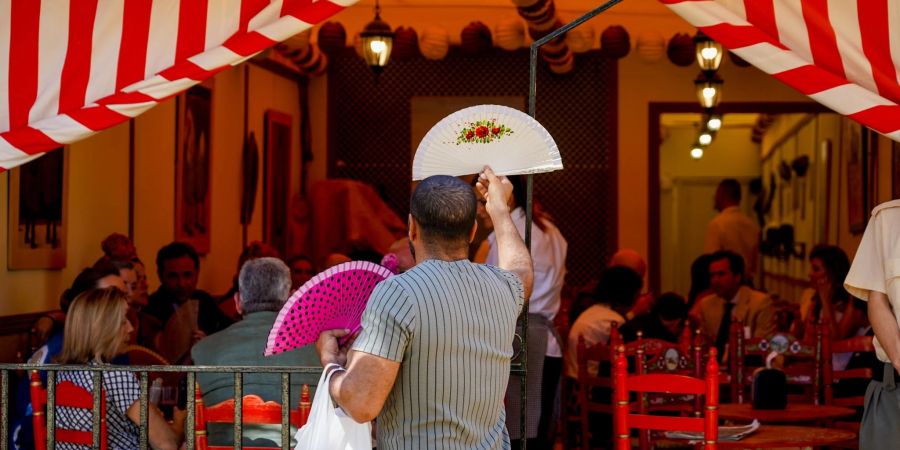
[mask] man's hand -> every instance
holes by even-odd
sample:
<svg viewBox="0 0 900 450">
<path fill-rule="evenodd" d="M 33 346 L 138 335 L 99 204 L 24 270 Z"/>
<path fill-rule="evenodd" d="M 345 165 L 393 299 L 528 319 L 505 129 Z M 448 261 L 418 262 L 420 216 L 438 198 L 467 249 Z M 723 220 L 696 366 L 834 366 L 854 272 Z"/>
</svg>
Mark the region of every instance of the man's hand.
<svg viewBox="0 0 900 450">
<path fill-rule="evenodd" d="M 316 343 L 316 349 L 319 355 L 322 366 L 325 367 L 329 364 L 337 364 L 342 367 L 346 366 L 347 360 L 347 350 L 351 347 L 356 336 L 352 337 L 343 347 L 339 344 L 338 339 L 346 336 L 350 333 L 349 329 L 324 330 L 320 335 Z"/>
<path fill-rule="evenodd" d="M 512 195 L 513 187 L 509 180 L 504 176 L 496 176 L 490 167 L 486 166 L 479 176 L 476 188 L 486 201 L 485 207 L 489 215 L 493 218 L 499 213 L 509 213 L 509 201 Z"/>
</svg>

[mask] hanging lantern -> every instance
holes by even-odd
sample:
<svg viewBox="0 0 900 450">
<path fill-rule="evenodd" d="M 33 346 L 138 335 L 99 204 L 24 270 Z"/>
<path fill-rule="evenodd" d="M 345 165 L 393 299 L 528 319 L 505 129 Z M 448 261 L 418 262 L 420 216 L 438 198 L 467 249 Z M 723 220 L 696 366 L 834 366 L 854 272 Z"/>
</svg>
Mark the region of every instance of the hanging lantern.
<svg viewBox="0 0 900 450">
<path fill-rule="evenodd" d="M 425 58 L 432 60 L 440 60 L 447 56 L 449 49 L 449 35 L 445 29 L 438 27 L 430 27 L 423 30 L 419 43 L 420 51 Z"/>
<path fill-rule="evenodd" d="M 705 108 L 713 108 L 717 106 L 721 100 L 723 80 L 716 73 L 706 73 L 702 72 L 695 80 L 696 90 L 699 102 Z"/>
<path fill-rule="evenodd" d="M 346 46 L 346 32 L 342 24 L 338 22 L 327 22 L 319 28 L 317 41 L 319 48 L 327 53 L 333 54 Z"/>
<path fill-rule="evenodd" d="M 490 29 L 483 22 L 472 22 L 464 28 L 461 33 L 461 48 L 463 52 L 470 56 L 479 54 L 489 49 L 492 45 L 492 41 Z"/>
<path fill-rule="evenodd" d="M 364 57 L 365 61 L 376 74 L 381 73 L 384 67 L 388 62 L 392 48 L 394 34 L 388 24 L 380 18 L 380 8 L 378 0 L 376 0 L 375 11 L 375 17 L 372 21 L 368 23 L 360 34 L 360 38 L 362 42 Z"/>
<path fill-rule="evenodd" d="M 723 119 L 721 114 L 716 113 L 712 110 L 707 110 L 703 121 L 705 124 L 705 128 L 713 132 L 720 130 L 723 123 Z"/>
<path fill-rule="evenodd" d="M 667 47 L 667 55 L 669 60 L 674 64 L 681 67 L 687 67 L 694 63 L 695 59 L 695 45 L 692 38 L 688 34 L 680 33 L 673 36 L 670 40 Z"/>
<path fill-rule="evenodd" d="M 720 66 L 724 52 L 722 45 L 713 40 L 703 33 L 698 31 L 697 35 L 694 38 L 696 59 L 702 71 L 713 72 L 718 70 Z"/>
<path fill-rule="evenodd" d="M 494 43 L 500 48 L 507 51 L 513 51 L 519 49 L 524 45 L 525 37 L 525 28 L 524 24 L 520 19 L 514 18 L 510 18 L 497 24 L 494 31 Z"/>
<path fill-rule="evenodd" d="M 600 39 L 602 52 L 609 58 L 618 59 L 625 57 L 630 52 L 630 39 L 628 33 L 623 26 L 609 26 L 601 35 Z"/>
<path fill-rule="evenodd" d="M 403 27 L 401 26 L 395 30 L 394 42 L 392 54 L 393 59 L 400 61 L 406 61 L 420 55 L 417 32 L 412 28 Z"/>
</svg>

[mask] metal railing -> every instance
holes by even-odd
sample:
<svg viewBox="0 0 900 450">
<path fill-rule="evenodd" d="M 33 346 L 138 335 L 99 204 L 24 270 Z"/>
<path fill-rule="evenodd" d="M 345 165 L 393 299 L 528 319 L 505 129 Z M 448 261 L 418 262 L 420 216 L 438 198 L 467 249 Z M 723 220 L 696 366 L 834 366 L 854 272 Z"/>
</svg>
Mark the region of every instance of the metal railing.
<svg viewBox="0 0 900 450">
<path fill-rule="evenodd" d="M 197 373 L 232 373 L 234 377 L 233 399 L 234 403 L 233 449 L 242 449 L 242 424 L 243 376 L 248 373 L 268 373 L 281 375 L 281 449 L 286 450 L 290 449 L 291 374 L 321 374 L 322 367 L 205 366 L 145 366 L 88 365 L 28 364 L 0 364 L 0 450 L 9 449 L 10 395 L 10 372 L 23 372 L 27 375 L 32 371 L 47 372 L 46 390 L 47 396 L 46 418 L 47 438 L 46 449 L 55 450 L 55 398 L 56 378 L 58 373 L 71 371 L 92 372 L 92 423 L 93 449 L 100 449 L 101 393 L 103 372 L 129 372 L 137 374 L 140 387 L 140 402 L 139 445 L 141 450 L 149 449 L 149 373 L 186 373 L 186 414 L 184 426 L 185 447 L 189 450 L 195 449 L 196 391 L 197 386 L 196 377 Z M 511 364 L 511 375 L 524 375 L 524 367 L 520 364 Z"/>
<path fill-rule="evenodd" d="M 57 373 L 73 371 L 92 372 L 93 421 L 92 432 L 94 449 L 100 449 L 100 404 L 103 372 L 129 372 L 137 374 L 140 386 L 140 430 L 139 441 L 141 450 L 149 449 L 149 395 L 148 382 L 150 373 L 185 373 L 187 387 L 185 429 L 185 447 L 189 450 L 195 449 L 196 373 L 234 373 L 234 416 L 233 439 L 235 449 L 242 449 L 242 424 L 243 376 L 247 373 L 269 373 L 281 375 L 281 402 L 282 406 L 281 423 L 281 449 L 290 449 L 291 374 L 321 374 L 322 367 L 272 367 L 250 366 L 130 366 L 108 365 L 0 364 L 0 443 L 0 449 L 7 450 L 9 443 L 9 425 L 10 412 L 9 391 L 10 373 L 14 371 L 39 371 L 47 373 L 46 391 L 47 395 L 46 421 L 48 450 L 55 450 L 55 390 Z"/>
</svg>

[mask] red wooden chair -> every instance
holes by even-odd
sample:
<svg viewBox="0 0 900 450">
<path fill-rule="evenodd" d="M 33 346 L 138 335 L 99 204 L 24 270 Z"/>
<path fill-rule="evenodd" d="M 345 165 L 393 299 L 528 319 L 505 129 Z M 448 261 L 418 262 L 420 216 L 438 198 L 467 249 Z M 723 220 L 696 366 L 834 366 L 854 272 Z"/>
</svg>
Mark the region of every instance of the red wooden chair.
<svg viewBox="0 0 900 450">
<path fill-rule="evenodd" d="M 718 429 L 718 394 L 719 390 L 718 367 L 715 349 L 711 349 L 706 367 L 705 380 L 685 375 L 661 374 L 657 373 L 633 375 L 628 374 L 624 347 L 620 346 L 617 352 L 614 368 L 614 440 L 616 450 L 627 450 L 631 448 L 630 429 L 698 432 L 704 434 L 703 443 L 697 446 L 710 450 L 717 449 Z M 650 415 L 647 406 L 641 401 L 637 402 L 637 412 L 632 414 L 629 399 L 631 391 L 641 394 L 652 393 L 662 393 L 672 395 L 688 395 L 705 396 L 705 405 L 703 417 L 671 417 Z M 642 432 L 639 444 L 642 450 L 650 448 L 650 439 Z"/>
<path fill-rule="evenodd" d="M 858 382 L 861 386 L 872 379 L 873 372 L 871 367 L 853 368 L 835 371 L 832 365 L 832 359 L 828 358 L 825 362 L 824 373 L 825 404 L 854 408 L 861 411 L 864 406 L 865 390 L 860 388 L 860 392 L 836 397 L 834 391 L 835 384 Z M 874 354 L 875 350 L 872 336 L 860 336 L 834 342 L 826 341 L 825 345 L 827 354 L 838 353 L 855 353 L 860 352 Z M 839 420 L 832 423 L 835 427 L 858 432 L 860 423 L 855 420 Z M 840 448 L 858 448 L 858 440 L 839 444 Z"/>
<path fill-rule="evenodd" d="M 787 333 L 777 332 L 765 337 L 745 339 L 742 324 L 736 321 L 732 323 L 729 349 L 729 362 L 733 376 L 731 400 L 743 404 L 747 399 L 746 391 L 752 384 L 754 371 L 765 365 L 757 365 L 773 352 L 784 358 L 784 370 L 788 385 L 802 386 L 806 388 L 807 393 L 798 397 L 791 395 L 792 400 L 806 401 L 817 405 L 823 403 L 821 395 L 824 382 L 824 371 L 825 361 L 830 361 L 832 355 L 823 343 L 830 340 L 828 327 L 816 326 L 810 332 L 811 338 L 800 340 Z M 753 355 L 758 363 L 753 365 L 747 359 Z"/>
<path fill-rule="evenodd" d="M 233 446 L 212 446 L 208 444 L 207 423 L 221 423 L 234 424 L 234 417 L 235 403 L 233 399 L 222 402 L 208 408 L 204 406 L 199 385 L 195 388 L 195 449 L 200 450 L 228 450 L 234 448 Z M 261 424 L 282 425 L 282 404 L 270 401 L 264 401 L 256 395 L 245 395 L 242 400 L 242 424 Z M 290 412 L 290 423 L 299 429 L 307 422 L 311 407 L 310 393 L 308 385 L 303 385 L 298 408 Z M 255 447 L 243 446 L 244 450 L 272 450 L 267 447 Z"/>
<path fill-rule="evenodd" d="M 47 396 L 47 391 L 40 378 L 38 371 L 31 371 L 30 393 L 33 411 L 33 427 L 35 450 L 47 450 L 47 434 L 46 411 L 48 401 Z M 93 401 L 92 393 L 68 380 L 56 385 L 54 407 L 61 407 L 85 409 L 92 413 Z M 90 447 L 93 443 L 92 432 L 55 427 L 54 440 L 58 443 L 67 443 L 83 445 Z M 101 388 L 100 415 L 100 450 L 107 450 L 107 440 L 106 407 L 105 396 Z"/>
<path fill-rule="evenodd" d="M 567 449 L 574 446 L 589 450 L 592 433 L 589 420 L 590 413 L 608 414 L 612 416 L 613 411 L 608 401 L 603 401 L 595 397 L 596 388 L 612 390 L 611 374 L 612 363 L 614 359 L 614 350 L 622 341 L 616 323 L 612 323 L 609 345 L 601 343 L 588 347 L 583 338 L 579 338 L 576 350 L 576 358 L 578 370 L 576 380 L 564 376 L 563 392 L 568 403 L 565 409 L 566 438 L 579 436 L 580 444 L 567 445 Z M 600 369 L 604 364 L 608 367 L 609 372 Z"/>
<path fill-rule="evenodd" d="M 696 378 L 703 378 L 703 363 L 701 330 L 697 329 L 692 343 L 688 345 L 677 344 L 657 339 L 643 339 L 641 331 L 637 333 L 637 340 L 626 345 L 625 350 L 626 356 L 634 355 L 637 374 L 649 374 L 653 373 L 690 376 Z M 648 394 L 640 396 L 650 411 L 689 412 L 694 413 L 698 416 L 702 414 L 701 396 L 687 395 Z"/>
</svg>

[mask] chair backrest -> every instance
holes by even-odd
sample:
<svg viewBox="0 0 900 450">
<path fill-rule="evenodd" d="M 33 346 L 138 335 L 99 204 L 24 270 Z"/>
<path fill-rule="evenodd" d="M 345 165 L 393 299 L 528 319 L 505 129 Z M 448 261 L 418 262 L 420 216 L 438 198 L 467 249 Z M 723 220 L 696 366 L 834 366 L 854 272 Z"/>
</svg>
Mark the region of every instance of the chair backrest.
<svg viewBox="0 0 900 450">
<path fill-rule="evenodd" d="M 703 378 L 703 352 L 702 331 L 698 328 L 694 334 L 693 342 L 686 345 L 679 344 L 657 339 L 644 339 L 641 332 L 637 332 L 637 340 L 625 346 L 625 352 L 626 356 L 634 355 L 637 374 L 649 374 L 653 373 L 686 375 L 697 378 Z M 641 396 L 643 402 L 650 410 L 679 412 L 689 408 L 698 416 L 702 414 L 702 404 L 699 396 L 687 395 L 646 394 Z"/>
<path fill-rule="evenodd" d="M 864 395 L 857 395 L 834 397 L 834 383 L 846 380 L 854 380 L 867 381 L 872 379 L 873 372 L 871 367 L 851 368 L 835 371 L 830 357 L 825 362 L 824 374 L 825 404 L 859 408 L 864 407 Z M 875 350 L 872 336 L 860 336 L 834 342 L 825 341 L 826 354 L 838 353 L 855 353 L 860 352 L 874 354 Z"/>
<path fill-rule="evenodd" d="M 564 409 L 565 421 L 568 437 L 580 435 L 583 448 L 589 448 L 590 437 L 592 432 L 588 418 L 591 413 L 602 413 L 612 415 L 612 410 L 607 400 L 595 397 L 605 389 L 611 394 L 611 373 L 614 349 L 623 342 L 618 330 L 618 325 L 613 321 L 611 330 L 609 344 L 599 343 L 588 347 L 583 338 L 579 337 L 576 349 L 577 372 L 575 381 L 568 377 L 563 377 L 563 395 L 567 402 Z"/>
<path fill-rule="evenodd" d="M 729 351 L 729 358 L 732 372 L 735 376 L 732 385 L 732 399 L 742 404 L 748 399 L 744 391 L 752 385 L 754 370 L 765 366 L 765 358 L 773 352 L 785 358 L 783 369 L 789 385 L 804 386 L 808 387 L 809 392 L 805 397 L 815 404 L 822 404 L 821 394 L 824 378 L 825 361 L 831 359 L 831 354 L 824 344 L 830 339 L 828 327 L 817 325 L 807 332 L 810 338 L 801 340 L 787 333 L 777 332 L 765 337 L 745 339 L 742 323 L 736 321 L 732 324 Z M 755 357 L 755 362 L 747 357 Z"/>
<path fill-rule="evenodd" d="M 230 450 L 234 446 L 212 446 L 208 445 L 207 428 L 207 423 L 234 423 L 235 401 L 231 399 L 209 407 L 205 407 L 199 385 L 197 385 L 195 391 L 195 449 L 200 450 Z M 242 424 L 261 424 L 282 425 L 282 405 L 275 402 L 262 400 L 258 395 L 247 395 L 242 398 Z M 311 405 L 309 386 L 304 384 L 302 388 L 298 408 L 290 411 L 290 423 L 297 428 L 302 427 L 306 422 L 310 413 Z M 260 450 L 266 448 L 243 446 L 247 450 Z"/>
<path fill-rule="evenodd" d="M 704 379 L 678 374 L 666 374 L 656 373 L 629 375 L 627 371 L 627 363 L 624 346 L 618 346 L 613 370 L 614 392 L 614 431 L 615 449 L 620 450 L 631 449 L 630 429 L 649 430 L 682 431 L 703 433 L 703 441 L 707 450 L 715 450 L 718 437 L 718 394 L 719 390 L 718 367 L 715 349 L 711 349 L 706 368 Z M 636 413 L 632 413 L 629 400 L 631 391 L 641 394 L 653 393 L 704 396 L 705 406 L 702 417 L 673 417 L 650 415 L 646 406 L 639 400 Z M 650 449 L 650 444 L 648 434 L 641 433 L 640 449 Z"/>
<path fill-rule="evenodd" d="M 33 427 L 35 450 L 46 450 L 47 438 L 46 410 L 48 401 L 47 392 L 40 378 L 38 371 L 31 371 L 30 392 L 33 411 Z M 91 392 L 69 381 L 64 381 L 56 385 L 54 407 L 62 407 L 84 409 L 89 410 L 88 414 L 92 414 L 93 406 L 93 396 Z M 57 426 L 54 432 L 54 440 L 58 443 L 67 443 L 91 446 L 93 442 L 92 432 L 61 428 Z M 107 446 L 106 403 L 104 392 L 101 388 L 100 415 L 100 448 L 105 450 Z"/>
</svg>

